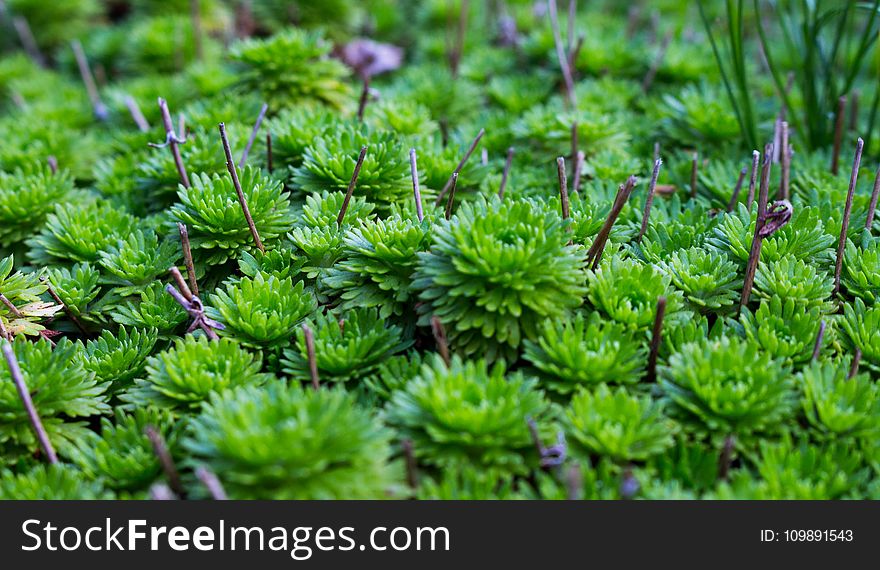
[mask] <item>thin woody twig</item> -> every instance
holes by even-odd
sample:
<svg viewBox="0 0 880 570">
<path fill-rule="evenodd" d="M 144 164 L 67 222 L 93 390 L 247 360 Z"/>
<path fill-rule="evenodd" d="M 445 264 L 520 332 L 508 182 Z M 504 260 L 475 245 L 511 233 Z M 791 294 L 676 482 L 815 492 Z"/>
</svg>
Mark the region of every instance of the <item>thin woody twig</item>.
<svg viewBox="0 0 880 570">
<path fill-rule="evenodd" d="M 181 482 L 180 476 L 171 454 L 163 437 L 154 426 L 148 425 L 144 430 L 145 434 L 150 441 L 154 452 L 157 457 L 168 482 L 168 484 L 172 491 L 181 497 L 185 495 L 185 490 Z"/>
<path fill-rule="evenodd" d="M 629 177 L 625 183 L 620 186 L 608 216 L 599 232 L 594 239 L 593 243 L 588 251 L 586 260 L 590 265 L 591 269 L 597 269 L 608 238 L 615 222 L 627 201 L 637 182 L 637 178 L 634 175 Z"/>
<path fill-rule="evenodd" d="M 690 179 L 690 194 L 691 198 L 696 198 L 697 194 L 698 173 L 699 159 L 699 154 L 696 152 L 694 152 L 692 158 L 691 172 Z"/>
<path fill-rule="evenodd" d="M 266 153 L 267 167 L 267 171 L 271 174 L 273 170 L 273 163 L 272 140 L 272 136 L 271 132 L 267 132 L 266 137 Z"/>
<path fill-rule="evenodd" d="M 576 157 L 573 180 L 572 189 L 573 194 L 579 191 L 583 168 L 585 160 L 585 153 L 582 151 L 578 151 Z"/>
<path fill-rule="evenodd" d="M 558 17 L 556 0 L 547 0 L 550 22 L 554 38 L 554 42 L 556 49 L 558 62 L 561 69 L 566 96 L 566 100 L 571 108 L 576 108 L 576 100 L 574 90 L 574 84 L 565 51 L 562 41 Z"/>
<path fill-rule="evenodd" d="M 179 145 L 185 143 L 185 133 L 175 133 L 173 124 L 169 109 L 166 100 L 160 97 L 158 102 L 166 135 L 166 139 L 164 143 L 148 143 L 155 148 L 161 148 L 167 146 L 170 148 L 181 183 L 186 188 L 190 188 L 190 183 L 184 163 L 180 152 Z"/>
<path fill-rule="evenodd" d="M 144 133 L 149 132 L 150 126 L 142 112 L 136 100 L 131 95 L 125 95 L 125 104 L 128 109 L 131 116 L 139 130 Z"/>
<path fill-rule="evenodd" d="M 186 301 L 192 301 L 194 296 L 187 284 L 178 268 L 175 266 L 169 267 L 169 272 L 172 276 L 178 289 Z"/>
<path fill-rule="evenodd" d="M 218 340 L 219 338 L 214 329 L 222 330 L 225 329 L 225 325 L 207 317 L 204 312 L 204 308 L 199 297 L 193 296 L 188 301 L 172 284 L 167 284 L 164 290 L 174 298 L 176 302 L 182 306 L 193 320 L 187 331 L 192 333 L 198 326 L 203 330 L 210 340 Z"/>
<path fill-rule="evenodd" d="M 177 500 L 178 498 L 168 486 L 162 483 L 158 483 L 151 486 L 149 491 L 150 499 L 153 500 Z"/>
<path fill-rule="evenodd" d="M 779 197 L 784 200 L 788 200 L 790 196 L 789 192 L 790 178 L 791 156 L 789 148 L 789 125 L 787 121 L 781 121 L 781 133 L 780 137 L 782 146 L 780 151 L 780 155 L 782 170 L 780 181 Z"/>
<path fill-rule="evenodd" d="M 503 198 L 506 186 L 508 179 L 514 153 L 515 152 L 514 147 L 510 146 L 507 151 L 507 156 L 500 183 L 498 193 L 499 198 Z"/>
<path fill-rule="evenodd" d="M 859 370 L 860 362 L 862 355 L 860 348 L 856 347 L 855 349 L 851 366 L 847 375 L 847 379 L 851 379 L 857 375 Z"/>
<path fill-rule="evenodd" d="M 18 309 L 4 294 L 0 293 L 0 301 L 11 311 L 14 316 L 22 319 L 23 315 Z"/>
<path fill-rule="evenodd" d="M 358 106 L 357 113 L 357 118 L 359 122 L 362 122 L 367 104 L 369 99 L 370 89 L 369 85 L 370 83 L 369 76 L 364 76 L 363 80 L 363 84 Z"/>
<path fill-rule="evenodd" d="M 477 135 L 472 142 L 465 154 L 459 162 L 452 174 L 447 181 L 436 200 L 435 205 L 439 205 L 440 204 L 453 183 L 453 176 L 459 174 L 470 157 L 476 148 L 479 142 L 485 133 L 485 129 L 481 128 Z"/>
<path fill-rule="evenodd" d="M 656 382 L 656 368 L 662 334 L 662 327 L 665 315 L 667 300 L 663 295 L 657 298 L 655 317 L 652 332 L 650 350 L 647 373 L 647 380 L 650 382 Z"/>
<path fill-rule="evenodd" d="M 654 163 L 651 180 L 647 192 L 640 231 L 636 239 L 636 243 L 639 243 L 643 237 L 647 229 L 656 187 L 659 175 L 660 168 L 662 164 L 662 159 L 657 158 Z"/>
<path fill-rule="evenodd" d="M 309 326 L 305 322 L 302 326 L 306 348 L 312 387 L 315 391 L 320 388 L 320 382 L 318 373 L 313 332 Z"/>
<path fill-rule="evenodd" d="M 758 150 L 754 150 L 752 156 L 752 166 L 751 170 L 750 181 L 747 198 L 747 207 L 750 212 L 755 196 L 759 167 L 761 156 Z"/>
<path fill-rule="evenodd" d="M 40 49 L 34 37 L 28 22 L 24 17 L 19 16 L 12 18 L 13 25 L 25 51 L 31 59 L 41 67 L 46 68 L 47 64 L 46 58 Z"/>
<path fill-rule="evenodd" d="M 203 466 L 199 466 L 196 470 L 195 473 L 200 482 L 207 488 L 211 496 L 215 500 L 228 500 L 228 497 L 217 475 L 207 468 Z"/>
<path fill-rule="evenodd" d="M 38 279 L 47 287 L 47 291 L 54 300 L 56 304 L 60 305 L 67 315 L 68 317 L 81 332 L 86 335 L 90 334 L 83 324 L 73 312 L 62 300 L 57 294 L 45 276 L 42 276 Z"/>
<path fill-rule="evenodd" d="M 876 175 L 868 209 L 865 227 L 870 235 L 876 210 L 878 201 L 878 197 L 880 197 L 880 168 L 879 166 Z"/>
<path fill-rule="evenodd" d="M 574 121 L 571 126 L 570 132 L 571 150 L 569 158 L 572 164 L 573 169 L 576 165 L 578 149 L 578 122 Z"/>
<path fill-rule="evenodd" d="M 221 122 L 219 125 L 219 130 L 226 158 L 226 165 L 229 172 L 248 226 L 251 234 L 258 249 L 263 253 L 266 251 L 264 247 L 252 217 L 235 168 L 227 135 L 226 136 L 225 124 Z"/>
<path fill-rule="evenodd" d="M 565 165 L 565 161 L 563 157 L 557 157 L 557 168 L 559 188 L 560 201 L 562 217 L 564 220 L 570 218 L 570 208 Z"/>
<path fill-rule="evenodd" d="M 732 462 L 735 443 L 735 437 L 731 434 L 725 438 L 721 453 L 719 458 L 718 473 L 718 477 L 722 480 L 727 480 Z"/>
<path fill-rule="evenodd" d="M 185 224 L 178 222 L 177 224 L 180 236 L 184 261 L 188 276 L 190 288 L 193 295 L 199 296 L 199 290 L 196 277 L 191 249 L 187 228 Z"/>
<path fill-rule="evenodd" d="M 658 51 L 648 71 L 644 77 L 641 85 L 643 92 L 647 93 L 652 85 L 654 81 L 665 56 L 672 39 L 672 33 L 667 33 L 661 43 Z"/>
<path fill-rule="evenodd" d="M 566 476 L 566 496 L 567 500 L 579 500 L 582 498 L 583 480 L 583 475 L 580 466 L 576 463 L 569 466 Z"/>
<path fill-rule="evenodd" d="M 193 31 L 195 59 L 200 62 L 203 58 L 202 25 L 200 4 L 199 0 L 190 0 L 190 14 Z"/>
<path fill-rule="evenodd" d="M 755 232 L 753 236 L 750 252 L 748 259 L 741 298 L 740 307 L 745 307 L 748 303 L 752 288 L 759 259 L 762 242 L 761 234 L 766 221 L 769 187 L 769 180 L 772 161 L 772 144 L 767 144 L 765 148 L 761 178 L 761 182 L 758 195 L 758 207 Z"/>
<path fill-rule="evenodd" d="M 863 138 L 858 138 L 845 205 L 838 245 L 835 268 L 833 293 L 836 294 L 840 291 L 840 278 L 842 267 L 843 257 L 846 245 L 847 234 L 851 213 L 855 189 L 857 183 L 864 143 Z"/>
<path fill-rule="evenodd" d="M 444 326 L 437 316 L 432 316 L 431 321 L 432 332 L 440 355 L 447 367 L 450 366 L 451 361 L 447 338 Z"/>
<path fill-rule="evenodd" d="M 736 183 L 729 203 L 727 209 L 728 212 L 732 212 L 738 201 L 739 197 L 745 178 L 749 171 L 748 167 L 743 167 L 741 170 Z"/>
<path fill-rule="evenodd" d="M 53 175 L 57 174 L 59 166 L 57 159 L 54 155 L 49 155 L 47 158 L 47 162 L 49 166 L 50 170 Z"/>
<path fill-rule="evenodd" d="M 360 151 L 357 161 L 344 198 L 343 203 L 337 218 L 337 226 L 341 227 L 346 212 L 358 179 L 361 168 L 364 161 L 367 150 L 367 146 L 363 146 Z"/>
<path fill-rule="evenodd" d="M 450 189 L 445 209 L 445 219 L 448 220 L 451 218 L 454 202 L 456 187 L 457 187 L 458 173 L 453 173 L 453 182 Z"/>
<path fill-rule="evenodd" d="M 820 320 L 819 328 L 813 350 L 812 355 L 812 360 L 817 360 L 819 356 L 823 342 L 826 328 L 826 324 L 824 320 Z"/>
<path fill-rule="evenodd" d="M 2 348 L 11 376 L 28 417 L 32 428 L 36 435 L 41 448 L 46 457 L 48 462 L 53 464 L 58 463 L 58 459 L 47 432 L 44 427 L 34 404 L 15 355 L 13 348 L 10 342 L 4 341 Z"/>
<path fill-rule="evenodd" d="M 101 99 L 85 54 L 81 44 L 78 40 L 73 40 L 71 44 L 79 70 L 82 80 L 84 84 L 92 106 L 95 117 L 101 121 L 106 121 L 109 116 L 108 110 Z"/>
<path fill-rule="evenodd" d="M 413 443 L 411 439 L 404 439 L 401 443 L 406 463 L 407 482 L 410 488 L 414 491 L 418 489 L 418 477 L 417 464 L 414 452 Z"/>
<path fill-rule="evenodd" d="M 420 190 L 419 177 L 417 165 L 417 156 L 415 148 L 411 148 L 409 153 L 410 159 L 412 185 L 417 217 L 420 223 L 424 220 L 422 200 Z"/>
<path fill-rule="evenodd" d="M 264 119 L 269 105 L 263 102 L 250 136 L 240 158 L 238 165 L 239 169 L 243 168 L 246 162 L 251 149 L 254 143 L 259 130 Z"/>
</svg>

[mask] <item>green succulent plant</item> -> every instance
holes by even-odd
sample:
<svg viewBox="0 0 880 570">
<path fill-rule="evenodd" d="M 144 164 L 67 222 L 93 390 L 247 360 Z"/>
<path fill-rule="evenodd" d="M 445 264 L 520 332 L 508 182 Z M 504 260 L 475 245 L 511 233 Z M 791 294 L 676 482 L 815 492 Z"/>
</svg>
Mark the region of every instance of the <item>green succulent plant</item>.
<svg viewBox="0 0 880 570">
<path fill-rule="evenodd" d="M 380 319 L 377 310 L 356 309 L 345 313 L 339 318 L 330 313 L 326 314 L 318 313 L 313 323 L 309 323 L 314 330 L 314 346 L 317 371 L 322 381 L 343 382 L 362 379 L 373 372 L 388 357 L 409 347 L 412 341 L 402 340 L 400 327 L 386 324 Z M 305 332 L 301 329 L 296 332 L 296 340 L 292 348 L 284 350 L 282 364 L 284 371 L 294 379 L 303 382 L 310 380 L 310 372 Z"/>
<path fill-rule="evenodd" d="M 287 385 L 279 381 L 272 381 L 262 388 L 250 386 L 215 394 L 191 422 L 189 436 L 183 443 L 193 462 L 205 462 L 221 479 L 230 497 L 241 499 L 382 499 L 398 484 L 398 472 L 390 462 L 390 433 L 369 413 L 355 404 L 352 395 L 338 389 L 305 390 L 296 384 Z M 286 445 L 279 447 L 277 441 L 287 441 Z"/>
<path fill-rule="evenodd" d="M 832 440 L 849 437 L 868 438 L 875 437 L 880 429 L 880 421 L 877 414 L 880 409 L 880 388 L 865 372 L 848 379 L 847 369 L 838 363 L 830 362 L 814 362 L 804 368 L 799 375 L 797 384 L 802 387 L 803 393 L 802 406 L 805 417 L 819 439 Z"/>
<path fill-rule="evenodd" d="M 37 336 L 46 330 L 41 321 L 50 318 L 62 308 L 58 305 L 43 302 L 39 296 L 47 290 L 47 286 L 40 281 L 37 274 L 18 271 L 13 272 L 14 262 L 14 255 L 0 259 L 0 292 L 15 309 L 10 308 L 4 303 L 0 304 L 0 321 L 6 333 L 14 337 L 21 335 Z"/>
<path fill-rule="evenodd" d="M 169 334 L 186 321 L 188 317 L 186 310 L 182 307 L 166 292 L 162 283 L 156 282 L 149 287 L 143 290 L 138 301 L 130 301 L 123 305 L 118 305 L 110 310 L 110 316 L 118 324 L 131 327 L 142 328 L 155 328 L 163 335 Z"/>
<path fill-rule="evenodd" d="M 224 334 L 233 335 L 247 345 L 270 348 L 288 345 L 298 325 L 316 309 L 316 302 L 313 294 L 304 290 L 303 282 L 299 281 L 294 285 L 290 277 L 283 279 L 258 273 L 254 278 L 244 277 L 228 284 L 226 288 L 211 295 L 211 305 L 208 309 L 209 314 L 225 324 Z"/>
<path fill-rule="evenodd" d="M 635 384 L 641 379 L 647 360 L 647 350 L 642 340 L 625 327 L 612 321 L 603 321 L 597 312 L 587 316 L 578 312 L 573 318 L 559 319 L 549 319 L 542 324 L 537 341 L 525 340 L 524 357 L 537 371 L 542 384 L 552 391 L 567 394 L 579 387 L 604 383 Z"/>
<path fill-rule="evenodd" d="M 876 304 L 880 297 L 880 241 L 874 239 L 863 249 L 858 249 L 852 241 L 847 241 L 842 268 L 841 283 L 849 294 L 859 298 L 869 304 Z"/>
<path fill-rule="evenodd" d="M 844 305 L 844 317 L 841 323 L 842 328 L 846 336 L 852 344 L 861 351 L 862 355 L 872 366 L 880 368 L 880 337 L 877 333 L 880 329 L 880 307 L 876 306 L 868 307 L 860 298 L 856 298 L 854 303 Z"/>
<path fill-rule="evenodd" d="M 548 412 L 548 403 L 534 381 L 517 372 L 506 377 L 504 364 L 497 363 L 490 369 L 484 361 L 463 361 L 456 355 L 448 367 L 439 356 L 424 364 L 418 377 L 407 383 L 403 389 L 394 393 L 387 407 L 387 421 L 406 437 L 412 440 L 416 457 L 430 464 L 452 469 L 474 464 L 487 471 L 521 473 L 528 469 L 526 451 L 532 446 L 526 421 L 530 418 L 537 420 Z"/>
<path fill-rule="evenodd" d="M 239 42 L 231 48 L 230 57 L 241 64 L 243 71 L 240 77 L 240 85 L 247 90 L 257 90 L 272 108 L 280 109 L 288 105 L 290 101 L 305 102 L 313 101 L 340 108 L 348 101 L 350 89 L 344 80 L 348 73 L 343 64 L 337 60 L 328 57 L 331 46 L 318 32 L 290 28 L 266 39 L 250 39 Z"/>
<path fill-rule="evenodd" d="M 157 430 L 171 451 L 175 451 L 179 430 L 174 427 L 173 417 L 169 413 L 152 408 L 138 408 L 127 414 L 118 409 L 113 420 L 102 418 L 100 432 L 90 432 L 90 437 L 80 441 L 72 455 L 73 462 L 80 467 L 89 479 L 103 482 L 104 486 L 117 492 L 142 493 L 162 474 L 162 466 L 145 431 L 148 426 Z"/>
<path fill-rule="evenodd" d="M 759 263 L 755 277 L 754 286 L 756 297 L 766 299 L 777 297 L 781 299 L 792 300 L 799 306 L 810 308 L 817 308 L 824 313 L 832 312 L 835 306 L 831 298 L 833 290 L 833 280 L 828 274 L 812 265 L 788 255 L 776 261 L 765 263 Z"/>
<path fill-rule="evenodd" d="M 670 276 L 672 284 L 679 290 L 683 292 L 688 305 L 697 312 L 718 311 L 734 305 L 737 301 L 743 284 L 738 278 L 737 265 L 728 259 L 726 255 L 695 248 L 679 250 L 670 255 L 669 259 L 660 266 L 662 271 Z"/>
<path fill-rule="evenodd" d="M 434 229 L 432 250 L 419 253 L 419 265 L 412 286 L 421 293 L 423 315 L 420 324 L 427 324 L 432 314 L 445 325 L 454 348 L 466 355 L 481 354 L 491 359 L 515 353 L 524 339 L 536 339 L 538 324 L 545 318 L 562 316 L 582 303 L 585 276 L 582 270 L 585 252 L 579 246 L 567 245 L 568 235 L 561 217 L 531 200 L 493 200 L 464 203 L 450 221 L 441 220 Z"/>
<path fill-rule="evenodd" d="M 48 465 L 38 464 L 25 471 L 17 473 L 10 470 L 0 472 L 0 499 L 7 500 L 105 500 L 113 498 L 113 494 L 109 491 L 98 481 L 90 481 L 83 473 L 72 466 L 65 464 L 56 464 Z"/>
<path fill-rule="evenodd" d="M 789 256 L 806 263 L 828 263 L 834 259 L 832 247 L 837 239 L 825 230 L 825 225 L 817 209 L 808 206 L 794 209 L 790 222 L 770 236 L 763 239 L 760 255 L 761 262 L 773 262 Z M 721 214 L 720 219 L 709 242 L 715 247 L 726 252 L 733 258 L 745 263 L 748 258 L 755 230 L 756 211 L 751 213 L 745 204 L 739 204 L 733 212 Z"/>
<path fill-rule="evenodd" d="M 765 499 L 774 499 L 825 500 L 846 498 L 868 481 L 869 469 L 864 466 L 860 454 L 852 452 L 848 446 L 837 443 L 828 443 L 820 446 L 812 445 L 805 441 L 794 441 L 788 437 L 776 444 L 767 441 L 759 443 L 760 457 L 756 464 L 756 468 L 766 489 Z"/>
<path fill-rule="evenodd" d="M 65 202 L 75 195 L 72 176 L 66 171 L 60 171 L 54 175 L 48 166 L 36 166 L 27 170 L 18 169 L 12 173 L 0 172 L 0 246 L 7 247 L 22 241 L 41 227 L 48 215 L 54 211 L 56 204 Z"/>
<path fill-rule="evenodd" d="M 121 296 L 127 296 L 139 293 L 153 282 L 157 277 L 166 273 L 169 267 L 176 265 L 182 255 L 179 243 L 166 238 L 160 242 L 158 236 L 151 230 L 135 230 L 127 238 L 119 240 L 116 245 L 99 252 L 100 264 L 113 278 L 111 283 L 116 286 L 117 293 Z"/>
<path fill-rule="evenodd" d="M 107 385 L 98 382 L 93 373 L 84 369 L 79 353 L 80 347 L 66 339 L 62 339 L 54 346 L 46 339 L 30 342 L 18 336 L 12 344 L 13 350 L 21 370 L 24 382 L 31 394 L 33 404 L 52 442 L 61 454 L 68 446 L 89 432 L 83 419 L 110 412 L 106 394 Z M 7 367 L 2 365 L 0 372 L 0 461 L 8 460 L 37 452 L 39 445 L 31 426 L 29 418 Z"/>
<path fill-rule="evenodd" d="M 747 338 L 775 358 L 781 358 L 793 363 L 804 363 L 811 357 L 822 320 L 822 313 L 818 307 L 807 307 L 790 298 L 783 300 L 779 297 L 775 296 L 763 301 L 754 313 L 745 308 L 740 318 Z"/>
<path fill-rule="evenodd" d="M 151 405 L 183 413 L 196 410 L 214 393 L 242 385 L 264 385 L 273 375 L 261 372 L 262 360 L 260 356 L 247 351 L 234 340 L 226 338 L 211 342 L 206 336 L 188 336 L 183 339 L 177 339 L 171 348 L 151 356 L 146 363 L 146 378 L 135 380 L 133 386 L 120 398 L 132 407 L 137 408 Z"/>
<path fill-rule="evenodd" d="M 188 225 L 194 256 L 210 265 L 221 264 L 243 251 L 251 251 L 256 247 L 230 176 L 212 175 L 196 175 L 192 177 L 192 186 L 188 188 L 180 187 L 178 194 L 180 202 L 171 207 L 171 215 L 178 221 Z M 241 187 L 260 238 L 265 243 L 270 243 L 292 227 L 293 218 L 289 208 L 288 193 L 283 191 L 280 183 L 262 175 L 258 169 L 246 166 L 239 175 Z"/>
<path fill-rule="evenodd" d="M 90 306 L 102 291 L 99 285 L 100 275 L 99 271 L 87 263 L 78 263 L 69 268 L 63 267 L 55 267 L 47 270 L 47 276 L 53 288 L 64 304 L 67 311 L 71 311 L 78 317 L 87 315 L 90 311 Z"/>
<path fill-rule="evenodd" d="M 771 431 L 792 414 L 795 402 L 794 388 L 789 369 L 779 360 L 760 350 L 756 343 L 726 336 L 716 340 L 704 340 L 686 344 L 669 357 L 668 364 L 658 367 L 661 389 L 676 411 L 687 421 L 698 427 L 715 433 L 745 435 L 758 431 Z"/>
<path fill-rule="evenodd" d="M 593 306 L 614 321 L 634 330 L 648 330 L 655 320 L 656 306 L 659 297 L 665 297 L 667 301 L 665 319 L 675 320 L 676 314 L 683 310 L 683 294 L 671 288 L 671 277 L 653 266 L 630 259 L 614 257 L 589 274 L 589 288 L 588 297 Z"/>
<path fill-rule="evenodd" d="M 123 211 L 95 201 L 87 201 L 71 206 L 57 204 L 54 213 L 48 214 L 45 224 L 39 233 L 27 240 L 29 258 L 35 265 L 45 265 L 55 262 L 85 262 L 96 263 L 100 258 L 100 253 L 116 245 L 117 240 L 127 235 L 136 224 L 135 219 Z"/>
<path fill-rule="evenodd" d="M 352 178 L 361 148 L 367 146 L 367 151 L 357 181 L 357 192 L 370 202 L 384 209 L 403 200 L 411 199 L 412 191 L 409 166 L 402 141 L 393 133 L 385 131 L 373 132 L 367 128 L 346 123 L 315 138 L 304 151 L 302 164 L 292 170 L 292 184 L 301 191 L 311 193 L 325 191 L 345 191 Z"/>
<path fill-rule="evenodd" d="M 105 329 L 98 338 L 85 343 L 84 349 L 80 354 L 83 368 L 88 371 L 94 373 L 96 380 L 102 384 L 108 383 L 110 391 L 116 392 L 130 385 L 133 379 L 140 376 L 146 365 L 146 361 L 155 347 L 158 337 L 158 330 L 154 328 L 139 329 L 135 328 L 130 332 L 122 325 L 116 335 Z"/>
<path fill-rule="evenodd" d="M 677 425 L 664 415 L 662 402 L 653 401 L 650 396 L 633 396 L 621 387 L 613 389 L 604 384 L 600 384 L 591 390 L 582 389 L 575 394 L 565 412 L 563 422 L 569 439 L 588 454 L 596 454 L 624 462 L 644 459 L 661 453 L 673 445 L 673 437 L 677 430 Z"/>
<path fill-rule="evenodd" d="M 345 234 L 340 261 L 328 270 L 324 284 L 334 293 L 339 295 L 341 309 L 359 307 L 377 307 L 382 318 L 401 317 L 412 313 L 412 306 L 418 293 L 413 287 L 413 279 L 418 260 L 417 254 L 428 250 L 431 243 L 431 226 L 429 221 L 420 222 L 398 216 L 382 220 L 361 222 L 359 226 L 352 228 Z"/>
</svg>

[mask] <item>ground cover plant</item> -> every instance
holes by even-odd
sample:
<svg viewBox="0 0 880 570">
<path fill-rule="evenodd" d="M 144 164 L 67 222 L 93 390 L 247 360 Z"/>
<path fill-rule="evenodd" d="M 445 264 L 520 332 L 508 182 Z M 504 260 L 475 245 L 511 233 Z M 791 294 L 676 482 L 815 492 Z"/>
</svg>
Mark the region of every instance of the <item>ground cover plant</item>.
<svg viewBox="0 0 880 570">
<path fill-rule="evenodd" d="M 6 0 L 0 16 L 0 498 L 485 499 L 880 499 L 880 162 L 879 1 L 580 2 L 563 0 L 287 1 L 261 0 Z"/>
</svg>

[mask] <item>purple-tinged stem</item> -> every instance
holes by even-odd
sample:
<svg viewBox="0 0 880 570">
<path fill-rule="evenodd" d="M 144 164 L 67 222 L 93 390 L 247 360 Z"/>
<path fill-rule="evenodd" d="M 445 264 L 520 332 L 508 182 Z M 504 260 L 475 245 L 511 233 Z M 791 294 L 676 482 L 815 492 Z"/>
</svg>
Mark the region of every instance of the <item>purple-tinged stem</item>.
<svg viewBox="0 0 880 570">
<path fill-rule="evenodd" d="M 651 180 L 647 192 L 642 221 L 639 233 L 636 239 L 636 243 L 639 243 L 643 237 L 647 229 L 656 187 L 662 162 L 661 158 L 656 158 L 654 164 Z"/>
<path fill-rule="evenodd" d="M 195 474 L 200 481 L 208 490 L 211 496 L 215 500 L 228 500 L 228 497 L 222 484 L 217 475 L 207 468 L 203 466 L 201 466 L 196 469 Z"/>
<path fill-rule="evenodd" d="M 125 104 L 128 109 L 131 116 L 140 132 L 149 132 L 150 126 L 142 112 L 136 100 L 131 95 L 126 95 L 125 100 Z"/>
<path fill-rule="evenodd" d="M 415 148 L 411 148 L 409 154 L 410 160 L 412 185 L 418 221 L 422 222 L 424 218 L 422 200 L 420 190 L 419 177 L 417 165 L 417 156 Z"/>
<path fill-rule="evenodd" d="M 833 293 L 836 294 L 840 291 L 840 278 L 842 267 L 843 257 L 846 245 L 847 235 L 855 189 L 857 183 L 864 143 L 863 139 L 857 138 L 856 148 L 844 210 L 841 230 L 839 238 L 835 268 Z"/>
<path fill-rule="evenodd" d="M 732 212 L 738 201 L 739 197 L 745 178 L 749 171 L 748 167 L 743 167 L 740 172 L 732 194 L 731 199 L 728 205 L 727 211 Z"/>
<path fill-rule="evenodd" d="M 457 185 L 458 173 L 453 173 L 453 182 L 450 190 L 445 209 L 445 219 L 448 220 L 451 218 L 454 202 L 455 193 Z"/>
<path fill-rule="evenodd" d="M 772 144 L 767 144 L 765 148 L 761 178 L 761 182 L 758 195 L 758 209 L 755 230 L 748 259 L 741 298 L 740 307 L 745 307 L 748 303 L 753 285 L 756 271 L 760 256 L 760 252 L 763 239 L 761 233 L 766 221 L 769 187 L 770 170 L 772 163 Z"/>
<path fill-rule="evenodd" d="M 101 121 L 106 121 L 109 116 L 108 110 L 101 99 L 85 54 L 81 44 L 78 40 L 73 40 L 71 44 L 79 70 L 82 79 L 92 106 L 95 117 Z"/>
<path fill-rule="evenodd" d="M 865 227 L 868 230 L 869 236 L 872 229 L 873 222 L 878 202 L 878 198 L 880 198 L 880 167 L 878 167 L 875 177 L 872 193 L 870 200 Z"/>
<path fill-rule="evenodd" d="M 431 321 L 432 332 L 434 337 L 439 354 L 448 368 L 451 364 L 451 360 L 447 336 L 443 324 L 437 316 L 432 316 Z"/>
<path fill-rule="evenodd" d="M 750 181 L 747 198 L 747 207 L 750 212 L 754 201 L 757 184 L 757 180 L 761 156 L 759 151 L 754 150 L 752 154 L 752 165 L 750 177 Z"/>
<path fill-rule="evenodd" d="M 190 183 L 184 163 L 180 152 L 179 145 L 185 142 L 185 133 L 175 134 L 173 123 L 166 100 L 160 97 L 158 102 L 166 135 L 166 141 L 160 144 L 150 143 L 150 146 L 158 148 L 165 146 L 170 148 L 181 183 L 186 188 L 190 188 Z"/>
<path fill-rule="evenodd" d="M 449 178 L 437 198 L 435 204 L 438 205 L 442 202 L 453 183 L 453 178 L 459 174 L 470 157 L 476 148 L 479 142 L 485 133 L 485 129 L 481 128 L 477 135 Z"/>
<path fill-rule="evenodd" d="M 188 276 L 190 288 L 193 295 L 199 296 L 199 290 L 196 277 L 190 242 L 188 234 L 188 230 L 185 224 L 178 222 L 177 224 L 180 236 L 184 261 Z"/>
<path fill-rule="evenodd" d="M 152 444 L 153 450 L 159 461 L 168 482 L 168 484 L 172 491 L 182 498 L 185 494 L 185 490 L 182 485 L 179 473 L 164 438 L 154 426 L 149 425 L 145 428 L 144 432 Z"/>
<path fill-rule="evenodd" d="M 312 331 L 308 324 L 303 324 L 302 327 L 303 330 L 307 353 L 307 357 L 311 380 L 312 388 L 317 391 L 320 387 L 320 382 L 318 373 L 315 349 L 314 336 Z"/>
<path fill-rule="evenodd" d="M 659 352 L 660 344 L 662 337 L 662 328 L 666 310 L 667 301 L 664 296 L 660 296 L 657 300 L 655 316 L 652 333 L 647 375 L 648 382 L 655 382 L 657 377 L 656 372 L 657 361 Z"/>
<path fill-rule="evenodd" d="M 250 151 L 255 141 L 257 135 L 268 109 L 268 104 L 263 103 L 251 133 L 238 164 L 239 169 L 243 168 L 247 160 Z"/>
<path fill-rule="evenodd" d="M 256 227 L 248 207 L 247 201 L 241 186 L 232 157 L 229 142 L 227 137 L 224 123 L 219 123 L 219 130 L 226 158 L 226 165 L 229 172 L 248 226 L 257 247 L 261 252 L 265 253 L 265 249 L 260 238 Z"/>
<path fill-rule="evenodd" d="M 576 101 L 574 89 L 574 84 L 562 40 L 558 18 L 557 5 L 556 0 L 547 0 L 548 8 L 557 56 L 563 78 L 567 101 L 572 109 L 576 107 Z"/>
<path fill-rule="evenodd" d="M 826 329 L 826 324 L 824 320 L 820 320 L 819 328 L 811 357 L 814 361 L 818 359 L 822 346 Z"/>
<path fill-rule="evenodd" d="M 618 191 L 609 214 L 587 253 L 587 261 L 593 270 L 597 268 L 612 228 L 617 218 L 622 210 L 637 182 L 637 178 L 633 175 L 628 178 L 626 182 L 619 187 Z"/>
<path fill-rule="evenodd" d="M 4 342 L 2 349 L 13 381 L 15 385 L 32 427 L 36 435 L 40 445 L 49 463 L 53 464 L 58 463 L 58 458 L 49 438 L 48 434 L 43 425 L 34 404 L 15 355 L 13 348 L 10 342 Z"/>
<path fill-rule="evenodd" d="M 57 294 L 45 276 L 41 276 L 39 279 L 47 288 L 48 293 L 52 297 L 56 304 L 60 305 L 67 315 L 68 317 L 81 332 L 86 335 L 90 334 L 83 324 L 73 312 L 62 300 Z"/>
<path fill-rule="evenodd" d="M 337 226 L 341 228 L 343 221 L 357 182 L 362 165 L 364 161 L 367 150 L 367 146 L 363 146 L 360 151 L 357 161 L 344 198 L 343 203 L 337 218 Z"/>
</svg>

